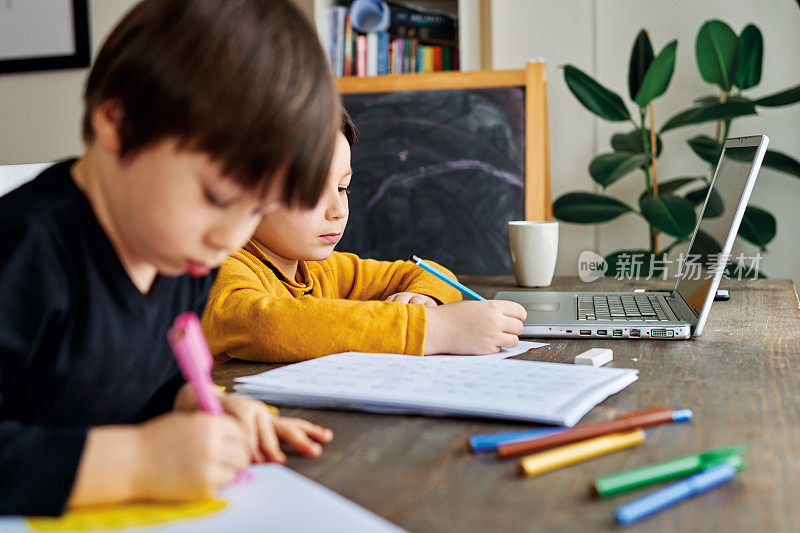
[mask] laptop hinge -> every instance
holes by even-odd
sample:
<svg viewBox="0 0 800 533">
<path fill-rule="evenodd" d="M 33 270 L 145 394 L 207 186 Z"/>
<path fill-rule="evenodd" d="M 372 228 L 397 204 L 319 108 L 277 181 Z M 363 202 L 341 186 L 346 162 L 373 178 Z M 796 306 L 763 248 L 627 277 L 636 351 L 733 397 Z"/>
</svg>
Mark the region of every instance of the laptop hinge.
<svg viewBox="0 0 800 533">
<path fill-rule="evenodd" d="M 665 298 L 665 300 L 672 310 L 675 315 L 680 319 L 684 319 L 689 320 L 692 330 L 696 327 L 698 320 L 698 314 L 687 304 L 679 293 L 673 290 Z"/>
</svg>

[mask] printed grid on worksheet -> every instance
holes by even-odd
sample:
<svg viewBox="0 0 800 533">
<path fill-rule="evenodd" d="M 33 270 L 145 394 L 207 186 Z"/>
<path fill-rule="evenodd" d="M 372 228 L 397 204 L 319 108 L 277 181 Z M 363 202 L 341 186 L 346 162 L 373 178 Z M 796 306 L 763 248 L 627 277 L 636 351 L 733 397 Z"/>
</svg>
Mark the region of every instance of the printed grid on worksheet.
<svg viewBox="0 0 800 533">
<path fill-rule="evenodd" d="M 434 407 L 487 411 L 536 413 L 563 416 L 563 412 L 584 403 L 587 398 L 600 396 L 592 405 L 606 396 L 617 391 L 635 379 L 630 370 L 511 360 L 493 360 L 477 362 L 445 360 L 382 354 L 344 353 L 325 357 L 284 367 L 258 375 L 239 379 L 249 394 L 255 391 L 272 392 L 271 397 L 321 397 Z"/>
</svg>

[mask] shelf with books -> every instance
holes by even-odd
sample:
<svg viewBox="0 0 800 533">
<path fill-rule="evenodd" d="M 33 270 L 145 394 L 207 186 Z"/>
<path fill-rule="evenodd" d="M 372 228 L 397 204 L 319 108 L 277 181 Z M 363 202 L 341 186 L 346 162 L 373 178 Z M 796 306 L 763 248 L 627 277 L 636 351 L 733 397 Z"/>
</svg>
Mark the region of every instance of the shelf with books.
<svg viewBox="0 0 800 533">
<path fill-rule="evenodd" d="M 474 70 L 481 67 L 480 34 L 477 30 L 479 7 L 490 0 L 386 0 L 390 13 L 386 17 L 383 32 L 357 32 L 358 22 L 352 19 L 351 1 L 314 0 L 314 21 L 330 60 L 333 71 L 338 76 L 365 76 L 457 70 Z"/>
</svg>

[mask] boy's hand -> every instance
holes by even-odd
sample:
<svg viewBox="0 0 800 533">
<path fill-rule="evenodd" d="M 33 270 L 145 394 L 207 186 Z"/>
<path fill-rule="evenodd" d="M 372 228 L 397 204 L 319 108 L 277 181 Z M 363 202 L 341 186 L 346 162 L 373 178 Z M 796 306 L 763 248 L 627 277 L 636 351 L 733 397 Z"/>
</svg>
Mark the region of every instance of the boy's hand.
<svg viewBox="0 0 800 533">
<path fill-rule="evenodd" d="M 439 304 L 434 299 L 428 296 L 412 292 L 401 292 L 390 295 L 385 301 L 394 301 L 409 304 L 421 304 L 427 307 L 435 307 Z"/>
<path fill-rule="evenodd" d="M 137 428 L 138 438 L 138 460 L 134 469 L 133 496 L 140 499 L 183 500 L 211 497 L 217 490 L 231 482 L 237 473 L 247 467 L 250 462 L 250 452 L 243 427 L 231 416 L 216 416 L 197 411 L 173 411 L 143 423 Z"/>
<path fill-rule="evenodd" d="M 426 336 L 424 350 L 425 355 L 438 353 L 483 355 L 497 352 L 501 349 L 515 347 L 518 342 L 518 335 L 522 332 L 523 322 L 527 315 L 525 308 L 516 302 L 497 300 L 485 301 L 461 301 L 435 307 L 427 310 Z"/>
<path fill-rule="evenodd" d="M 248 445 L 251 461 L 255 463 L 272 462 L 285 463 L 286 457 L 280 446 L 279 441 L 285 442 L 300 453 L 309 457 L 317 457 L 323 452 L 320 443 L 327 444 L 333 439 L 332 431 L 302 419 L 282 417 L 274 413 L 261 401 L 235 394 L 221 394 L 223 409 L 242 423 Z"/>
</svg>

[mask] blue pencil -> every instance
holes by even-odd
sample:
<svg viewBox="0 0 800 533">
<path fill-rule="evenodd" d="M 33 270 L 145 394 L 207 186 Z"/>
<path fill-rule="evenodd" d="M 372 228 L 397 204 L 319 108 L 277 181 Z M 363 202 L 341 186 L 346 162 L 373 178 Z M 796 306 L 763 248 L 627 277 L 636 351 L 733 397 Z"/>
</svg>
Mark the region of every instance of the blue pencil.
<svg viewBox="0 0 800 533">
<path fill-rule="evenodd" d="M 414 255 L 411 255 L 410 260 L 418 266 L 445 282 L 457 289 L 467 296 L 475 300 L 482 301 L 486 299 L 464 285 L 434 267 L 420 258 Z"/>
</svg>

